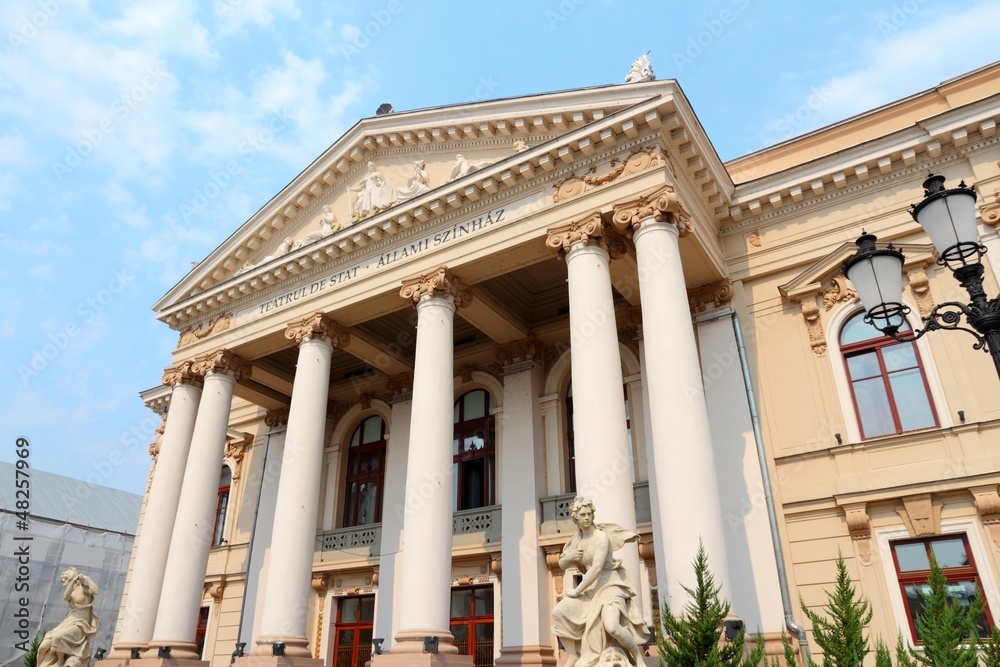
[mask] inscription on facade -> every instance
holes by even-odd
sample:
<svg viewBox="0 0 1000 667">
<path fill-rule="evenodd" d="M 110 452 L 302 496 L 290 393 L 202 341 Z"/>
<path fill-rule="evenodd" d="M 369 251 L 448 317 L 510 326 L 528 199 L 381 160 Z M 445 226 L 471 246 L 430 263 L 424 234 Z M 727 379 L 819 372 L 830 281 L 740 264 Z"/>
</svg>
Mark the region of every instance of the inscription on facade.
<svg viewBox="0 0 1000 667">
<path fill-rule="evenodd" d="M 303 299 L 308 299 L 391 265 L 432 249 L 446 245 L 502 222 L 508 222 L 511 216 L 508 207 L 494 209 L 475 218 L 462 222 L 419 239 L 385 251 L 378 255 L 369 257 L 355 265 L 328 274 L 308 284 L 297 287 L 246 310 L 240 312 L 237 316 L 238 321 L 251 314 L 256 318 L 278 310 Z"/>
</svg>

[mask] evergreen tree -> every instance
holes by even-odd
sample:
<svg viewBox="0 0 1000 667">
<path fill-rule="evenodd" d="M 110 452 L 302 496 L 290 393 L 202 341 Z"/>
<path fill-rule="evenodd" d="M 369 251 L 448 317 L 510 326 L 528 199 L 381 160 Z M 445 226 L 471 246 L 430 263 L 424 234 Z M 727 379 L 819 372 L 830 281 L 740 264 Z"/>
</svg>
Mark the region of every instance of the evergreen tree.
<svg viewBox="0 0 1000 667">
<path fill-rule="evenodd" d="M 684 588 L 692 598 L 681 617 L 675 618 L 665 601 L 661 615 L 661 631 L 656 639 L 662 666 L 669 667 L 755 667 L 762 662 L 764 651 L 763 641 L 759 637 L 751 650 L 744 655 L 745 629 L 741 629 L 732 641 L 722 640 L 723 622 L 730 610 L 729 602 L 718 599 L 719 590 L 709 569 L 704 547 L 700 546 L 694 564 L 696 583 L 695 589 Z"/>
<path fill-rule="evenodd" d="M 849 575 L 842 555 L 838 552 L 836 586 L 833 592 L 827 592 L 827 603 L 824 614 L 809 610 L 800 599 L 801 608 L 811 622 L 816 643 L 824 652 L 822 667 L 862 667 L 863 660 L 869 651 L 865 627 L 871 621 L 873 612 L 870 602 L 856 592 Z"/>
<path fill-rule="evenodd" d="M 963 607 L 949 600 L 946 578 L 937 563 L 932 559 L 928 583 L 930 593 L 919 591 L 925 606 L 915 622 L 918 635 L 923 643 L 923 654 L 910 650 L 911 655 L 916 662 L 927 667 L 978 667 L 978 649 L 980 642 L 977 625 L 983 617 L 985 606 L 978 591 L 968 607 Z"/>
<path fill-rule="evenodd" d="M 1000 627 L 994 626 L 990 635 L 982 641 L 983 655 L 983 667 L 1000 667 Z"/>
<path fill-rule="evenodd" d="M 36 635 L 32 641 L 28 652 L 25 654 L 23 663 L 24 667 L 36 667 L 38 650 L 45 633 L 43 632 Z"/>
</svg>

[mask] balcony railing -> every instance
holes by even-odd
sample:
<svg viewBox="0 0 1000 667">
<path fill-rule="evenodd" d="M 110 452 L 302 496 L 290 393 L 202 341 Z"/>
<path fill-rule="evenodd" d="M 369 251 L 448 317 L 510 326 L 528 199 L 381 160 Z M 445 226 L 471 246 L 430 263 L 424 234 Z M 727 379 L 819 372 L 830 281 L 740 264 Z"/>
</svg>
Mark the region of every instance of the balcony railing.
<svg viewBox="0 0 1000 667">
<path fill-rule="evenodd" d="M 381 523 L 369 525 L 337 529 L 318 534 L 322 551 L 340 551 L 349 552 L 353 555 L 364 557 L 378 556 L 380 552 L 381 532 Z"/>
<path fill-rule="evenodd" d="M 486 536 L 486 542 L 496 542 L 501 540 L 501 505 L 494 505 L 486 507 L 460 511 L 453 513 L 453 535 L 459 535 L 484 532 Z"/>
<path fill-rule="evenodd" d="M 566 528 L 571 530 L 572 526 L 569 510 L 570 505 L 576 494 L 572 493 L 545 497 L 540 500 L 542 508 L 542 522 L 566 522 L 570 525 Z M 640 481 L 633 484 L 636 516 L 637 524 L 651 521 L 649 486 L 648 481 Z M 598 506 L 598 519 L 601 520 L 600 507 Z M 595 502 L 599 504 L 599 499 Z"/>
</svg>

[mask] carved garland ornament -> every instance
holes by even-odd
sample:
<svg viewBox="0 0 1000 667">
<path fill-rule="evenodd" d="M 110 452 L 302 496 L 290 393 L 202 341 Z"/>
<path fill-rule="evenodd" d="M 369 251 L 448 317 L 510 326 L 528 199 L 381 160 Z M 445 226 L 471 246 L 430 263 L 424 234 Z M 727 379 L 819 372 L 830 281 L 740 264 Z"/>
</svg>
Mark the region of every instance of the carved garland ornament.
<svg viewBox="0 0 1000 667">
<path fill-rule="evenodd" d="M 197 327 L 190 327 L 181 332 L 179 340 L 178 347 L 183 347 L 192 344 L 197 341 L 219 333 L 229 329 L 232 323 L 233 318 L 233 314 L 226 314 L 207 322 Z"/>
<path fill-rule="evenodd" d="M 314 575 L 311 582 L 311 586 L 317 594 L 318 612 L 316 631 L 315 637 L 314 658 L 318 659 L 320 656 L 326 596 L 328 589 L 328 576 L 324 573 Z"/>
<path fill-rule="evenodd" d="M 829 311 L 836 304 L 840 302 L 847 302 L 852 303 L 857 302 L 859 298 L 855 290 L 850 286 L 846 277 L 843 273 L 835 275 L 831 280 L 831 287 L 823 292 L 823 296 L 825 305 L 825 310 Z"/>
<path fill-rule="evenodd" d="M 231 459 L 235 464 L 232 476 L 232 485 L 237 485 L 241 477 L 244 456 L 253 440 L 253 436 L 247 432 L 242 439 L 227 441 L 224 454 L 224 458 Z"/>
<path fill-rule="evenodd" d="M 810 345 L 816 355 L 821 356 L 825 355 L 827 348 L 820 310 L 815 299 L 801 301 L 802 314 L 806 323 Z"/>
<path fill-rule="evenodd" d="M 930 293 L 929 280 L 926 274 L 923 270 L 914 269 L 908 272 L 908 276 L 909 284 L 920 315 L 925 318 L 929 316 L 935 305 L 933 298 Z"/>
<path fill-rule="evenodd" d="M 237 381 L 250 378 L 252 366 L 249 362 L 230 351 L 225 349 L 220 349 L 206 355 L 197 357 L 192 364 L 192 371 L 197 374 L 204 375 L 210 372 L 219 373 L 231 373 Z"/>
<path fill-rule="evenodd" d="M 462 307 L 468 305 L 473 299 L 472 291 L 459 279 L 444 266 L 440 266 L 432 271 L 404 280 L 400 293 L 401 298 L 418 303 L 424 296 L 449 295 L 454 298 L 456 307 Z"/>
<path fill-rule="evenodd" d="M 609 164 L 612 170 L 600 175 L 596 175 L 597 167 L 592 167 L 582 176 L 572 175 L 555 186 L 556 190 L 553 196 L 553 202 L 557 203 L 577 196 L 595 187 L 599 187 L 617 180 L 619 177 L 633 175 L 664 163 L 655 146 L 635 148 L 625 160 L 613 159 Z"/>
<path fill-rule="evenodd" d="M 338 324 L 328 317 L 320 310 L 311 315 L 289 322 L 285 331 L 286 338 L 300 344 L 305 340 L 316 338 L 324 338 L 331 341 L 334 347 L 344 348 L 350 344 L 350 331 Z"/>
</svg>

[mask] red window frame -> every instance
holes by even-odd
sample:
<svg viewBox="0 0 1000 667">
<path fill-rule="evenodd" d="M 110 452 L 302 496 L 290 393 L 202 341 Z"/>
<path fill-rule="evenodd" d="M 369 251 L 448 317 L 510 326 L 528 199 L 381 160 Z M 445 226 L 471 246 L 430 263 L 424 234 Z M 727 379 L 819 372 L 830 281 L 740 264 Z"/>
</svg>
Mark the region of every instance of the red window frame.
<svg viewBox="0 0 1000 667">
<path fill-rule="evenodd" d="M 212 546 L 218 546 L 224 543 L 225 527 L 225 523 L 229 505 L 232 473 L 228 466 L 224 465 L 220 477 L 220 484 L 217 494 L 217 506 L 216 506 L 212 537 Z"/>
<path fill-rule="evenodd" d="M 974 581 L 983 597 L 987 628 L 994 625 L 983 587 L 966 534 L 957 533 L 930 537 L 893 541 L 890 545 L 895 570 L 912 640 L 917 644 L 922 644 L 922 640 L 918 637 L 913 612 L 908 601 L 907 586 L 922 585 L 927 583 L 930 573 L 930 568 L 901 571 L 897 547 L 918 544 L 925 546 L 928 563 L 932 557 L 931 545 L 936 542 L 961 540 L 964 548 L 967 561 L 967 565 L 952 567 L 942 567 L 942 573 L 948 582 Z"/>
<path fill-rule="evenodd" d="M 351 527 L 374 524 L 381 522 L 382 501 L 384 493 L 384 474 L 387 443 L 385 437 L 386 422 L 378 415 L 371 415 L 361 421 L 353 433 L 348 451 L 348 462 L 345 480 L 345 494 L 343 527 Z M 361 486 L 372 483 L 377 484 L 376 508 L 372 520 L 363 522 L 359 516 L 361 505 Z M 372 420 L 380 421 L 378 440 L 364 441 L 365 425 Z M 363 468 L 367 462 L 373 460 L 373 455 L 376 462 L 376 468 Z"/>
<path fill-rule="evenodd" d="M 209 607 L 200 607 L 199 612 L 195 636 L 196 651 L 200 659 L 204 659 L 204 655 L 205 641 L 207 633 L 207 627 L 209 619 Z"/>
<path fill-rule="evenodd" d="M 374 595 L 337 597 L 337 610 L 332 659 L 332 667 L 362 667 L 371 659 L 374 609 L 375 599 Z M 353 607 L 353 616 L 348 612 Z"/>
<path fill-rule="evenodd" d="M 925 428 L 937 428 L 940 424 L 919 350 L 914 342 L 904 343 L 887 336 L 876 335 L 870 338 L 846 344 L 841 343 L 840 348 L 856 418 L 863 439 L 893 435 L 892 433 L 879 433 L 870 435 L 866 433 L 866 427 L 860 409 L 854 383 L 881 377 L 889 407 L 896 436 L 908 431 L 903 427 L 894 393 L 890 381 L 891 375 L 902 370 L 918 369 L 931 414 L 933 424 L 910 430 L 921 430 Z M 916 364 L 906 369 L 888 370 L 884 358 L 884 348 L 906 345 L 911 345 Z M 875 352 L 880 374 L 856 378 L 852 376 L 848 359 L 866 354 Z M 847 326 L 857 318 L 864 317 L 864 313 L 858 313 L 847 320 L 841 328 L 841 338 Z"/>
<path fill-rule="evenodd" d="M 460 654 L 472 656 L 476 667 L 492 667 L 494 660 L 494 649 L 495 627 L 493 610 L 494 590 L 492 585 L 482 586 L 452 588 L 450 630 L 456 639 L 455 644 Z M 456 605 L 456 595 L 463 596 L 469 592 L 468 603 L 463 609 Z M 485 602 L 485 608 L 482 613 L 476 613 L 477 592 L 483 594 L 481 599 Z M 488 639 L 478 637 L 480 628 L 489 635 Z M 464 635 L 465 639 L 459 639 Z"/>
<path fill-rule="evenodd" d="M 454 503 L 456 511 L 491 506 L 496 503 L 496 475 L 495 420 L 492 413 L 494 405 L 492 394 L 483 389 L 474 389 L 461 395 L 455 403 L 453 453 L 455 494 Z M 465 398 L 476 393 L 482 393 L 484 397 L 484 416 L 466 419 Z M 467 469 L 482 465 L 483 482 L 481 491 L 476 498 L 471 498 L 471 490 L 467 488 L 471 476 Z M 468 438 L 478 437 L 482 437 L 483 445 L 480 449 L 465 450 L 461 444 Z"/>
</svg>

